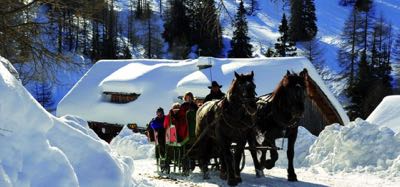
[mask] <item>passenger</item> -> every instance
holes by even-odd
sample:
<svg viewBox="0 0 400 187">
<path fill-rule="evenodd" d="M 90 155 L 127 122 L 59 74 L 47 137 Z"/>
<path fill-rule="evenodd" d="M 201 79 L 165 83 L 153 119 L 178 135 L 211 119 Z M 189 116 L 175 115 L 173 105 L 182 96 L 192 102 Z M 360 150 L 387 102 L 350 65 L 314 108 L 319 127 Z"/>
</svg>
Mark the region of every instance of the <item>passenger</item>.
<svg viewBox="0 0 400 187">
<path fill-rule="evenodd" d="M 186 113 L 190 110 L 196 111 L 198 110 L 198 106 L 197 105 L 194 101 L 194 97 L 192 93 L 191 92 L 187 92 L 186 94 L 185 92 L 183 99 L 184 99 L 184 103 L 180 106 L 180 109 L 178 113 L 178 120 L 176 124 L 177 131 L 178 137 L 178 142 L 180 142 L 184 140 L 188 135 L 189 134 L 188 129 L 188 123 L 186 117 Z"/>
<path fill-rule="evenodd" d="M 156 117 L 151 120 L 149 124 L 149 125 L 154 132 L 156 132 L 157 136 L 155 141 L 158 142 L 160 148 L 160 152 L 163 156 L 164 155 L 165 141 L 165 136 L 164 121 L 165 119 L 164 112 L 163 108 L 159 107 L 156 112 Z"/>
<path fill-rule="evenodd" d="M 207 87 L 210 89 L 210 93 L 205 97 L 204 102 L 204 103 L 208 101 L 211 101 L 215 99 L 221 99 L 225 96 L 225 92 L 224 94 L 220 89 L 222 86 L 217 83 L 217 81 L 212 81 L 212 85 Z"/>
<path fill-rule="evenodd" d="M 170 123 L 175 124 L 176 124 L 176 120 L 178 116 L 178 112 L 180 107 L 180 104 L 178 103 L 174 103 L 172 106 L 172 107 L 169 112 L 164 121 L 164 129 L 166 129 L 170 127 Z M 171 120 L 173 121 L 170 121 Z"/>
</svg>

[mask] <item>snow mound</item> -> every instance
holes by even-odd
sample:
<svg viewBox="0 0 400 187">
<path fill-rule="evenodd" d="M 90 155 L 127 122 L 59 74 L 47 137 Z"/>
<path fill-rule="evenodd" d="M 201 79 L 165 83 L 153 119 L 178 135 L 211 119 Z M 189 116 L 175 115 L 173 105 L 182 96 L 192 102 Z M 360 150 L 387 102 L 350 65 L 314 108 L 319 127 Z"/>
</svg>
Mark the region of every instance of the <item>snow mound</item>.
<svg viewBox="0 0 400 187">
<path fill-rule="evenodd" d="M 395 136 L 394 132 L 388 128 L 385 127 L 381 128 L 360 119 L 357 119 L 345 126 L 341 126 L 338 124 L 334 124 L 326 127 L 321 133 L 310 149 L 310 153 L 306 158 L 307 163 L 311 166 L 319 166 L 331 172 L 346 171 L 344 172 L 359 171 L 373 171 L 371 172 L 389 170 L 391 175 L 399 175 L 400 173 L 399 166 L 400 168 L 400 136 Z"/>
<path fill-rule="evenodd" d="M 149 143 L 147 138 L 145 135 L 138 133 L 133 133 L 126 125 L 119 134 L 119 135 L 114 138 L 113 139 L 110 144 L 111 148 L 120 155 L 127 156 L 132 158 L 136 160 L 139 159 L 143 159 L 154 158 L 155 151 L 155 147 L 153 144 Z"/>
<path fill-rule="evenodd" d="M 0 63 L 0 98 L 0 121 L 0 186 L 113 186 L 133 186 L 134 182 L 131 176 L 133 172 L 133 162 L 131 158 L 113 155 L 109 146 L 94 136 L 92 131 L 88 128 L 86 122 L 76 117 L 67 116 L 60 119 L 53 116 L 43 109 L 34 99 L 14 76 Z"/>
<path fill-rule="evenodd" d="M 306 156 L 309 154 L 309 150 L 317 138 L 317 137 L 311 134 L 308 130 L 301 126 L 299 126 L 298 131 L 298 133 L 295 145 L 295 154 L 293 162 L 294 162 L 295 167 L 305 167 L 308 165 L 305 161 Z M 285 139 L 284 142 L 283 150 L 278 151 L 279 154 L 279 158 L 276 164 L 280 167 L 287 167 L 287 157 L 286 153 L 287 147 L 287 139 Z M 279 147 L 283 146 L 282 145 L 282 139 L 278 139 L 276 141 L 276 145 Z"/>
<path fill-rule="evenodd" d="M 385 97 L 382 101 L 366 120 L 367 121 L 373 124 L 376 124 L 382 126 L 388 127 L 390 128 L 397 133 L 399 133 L 400 131 L 400 95 L 395 95 L 397 96 L 389 96 Z"/>
</svg>

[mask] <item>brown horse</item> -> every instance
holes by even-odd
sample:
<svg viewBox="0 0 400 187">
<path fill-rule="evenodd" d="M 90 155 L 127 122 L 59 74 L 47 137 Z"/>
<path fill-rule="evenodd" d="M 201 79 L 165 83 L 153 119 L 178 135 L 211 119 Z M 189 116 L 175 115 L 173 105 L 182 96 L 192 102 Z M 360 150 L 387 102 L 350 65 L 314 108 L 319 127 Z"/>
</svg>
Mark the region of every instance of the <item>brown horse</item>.
<svg viewBox="0 0 400 187">
<path fill-rule="evenodd" d="M 258 143 L 255 136 L 262 134 L 264 139 L 260 145 L 272 147 L 270 151 L 270 159 L 266 161 L 266 151 L 263 150 L 260 162 L 257 157 L 257 153 L 254 149 L 250 149 L 253 159 L 257 177 L 263 176 L 263 168 L 269 169 L 273 168 L 278 158 L 277 148 L 274 141 L 279 138 L 288 138 L 287 159 L 288 157 L 288 181 L 297 181 L 297 177 L 295 173 L 293 165 L 294 151 L 294 147 L 297 136 L 298 128 L 298 123 L 302 118 L 305 109 L 304 108 L 305 98 L 308 94 L 309 90 L 308 84 L 309 76 L 307 70 L 305 69 L 298 74 L 287 71 L 287 73 L 280 82 L 275 90 L 271 93 L 260 97 L 257 103 L 257 116 L 256 125 L 257 133 L 254 131 L 248 134 L 247 136 L 250 147 L 255 147 Z"/>
<path fill-rule="evenodd" d="M 227 183 L 230 185 L 236 185 L 241 182 L 239 166 L 240 159 L 246 143 L 246 138 L 242 135 L 246 133 L 254 126 L 256 111 L 257 111 L 255 85 L 253 81 L 254 73 L 244 75 L 240 75 L 235 72 L 235 78 L 232 82 L 231 86 L 224 98 L 220 100 L 207 102 L 198 109 L 196 116 L 196 134 L 198 138 L 198 154 L 200 166 L 203 173 L 203 178 L 208 180 L 208 163 L 213 153 L 217 152 L 220 156 L 222 163 L 221 179 L 227 179 Z M 236 144 L 234 155 L 231 151 L 231 146 L 234 141 Z M 223 173 L 226 169 L 227 176 Z"/>
</svg>

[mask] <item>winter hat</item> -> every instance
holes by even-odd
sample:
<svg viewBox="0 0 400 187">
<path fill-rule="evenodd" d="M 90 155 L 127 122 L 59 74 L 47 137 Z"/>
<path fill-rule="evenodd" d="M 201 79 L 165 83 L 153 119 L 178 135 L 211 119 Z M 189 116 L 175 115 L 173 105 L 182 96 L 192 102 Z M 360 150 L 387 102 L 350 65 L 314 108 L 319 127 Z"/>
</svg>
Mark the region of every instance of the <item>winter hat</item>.
<svg viewBox="0 0 400 187">
<path fill-rule="evenodd" d="M 163 114 L 164 114 L 164 112 L 163 108 L 159 107 L 156 112 L 158 113 L 159 112 Z"/>
</svg>

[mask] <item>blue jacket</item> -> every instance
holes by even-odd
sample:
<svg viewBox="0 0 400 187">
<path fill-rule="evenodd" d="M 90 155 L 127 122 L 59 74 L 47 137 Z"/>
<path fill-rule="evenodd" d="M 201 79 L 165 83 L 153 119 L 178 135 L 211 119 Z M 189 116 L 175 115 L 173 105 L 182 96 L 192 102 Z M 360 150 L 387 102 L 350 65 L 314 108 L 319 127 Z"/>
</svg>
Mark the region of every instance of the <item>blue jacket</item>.
<svg viewBox="0 0 400 187">
<path fill-rule="evenodd" d="M 150 123 L 149 122 L 151 128 L 156 130 L 164 128 L 163 126 L 164 122 L 164 118 L 166 117 L 160 117 L 162 118 L 155 117 L 157 118 L 153 118 Z"/>
</svg>

